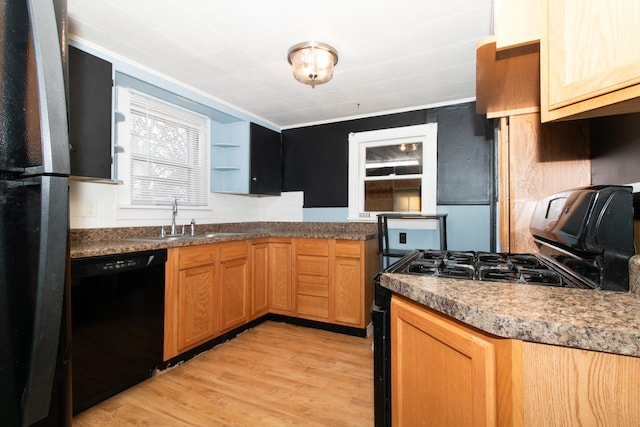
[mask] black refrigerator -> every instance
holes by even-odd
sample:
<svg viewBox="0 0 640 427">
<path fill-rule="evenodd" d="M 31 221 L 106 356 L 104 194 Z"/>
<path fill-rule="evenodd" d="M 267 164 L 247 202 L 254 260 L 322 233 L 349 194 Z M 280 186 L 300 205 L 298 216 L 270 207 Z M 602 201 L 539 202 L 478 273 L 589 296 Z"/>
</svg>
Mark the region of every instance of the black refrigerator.
<svg viewBox="0 0 640 427">
<path fill-rule="evenodd" d="M 66 92 L 66 0 L 0 0 L 0 423 L 4 426 L 71 426 L 68 299 L 69 293 L 68 267 L 69 263 L 68 233 L 69 225 L 69 149 Z"/>
</svg>

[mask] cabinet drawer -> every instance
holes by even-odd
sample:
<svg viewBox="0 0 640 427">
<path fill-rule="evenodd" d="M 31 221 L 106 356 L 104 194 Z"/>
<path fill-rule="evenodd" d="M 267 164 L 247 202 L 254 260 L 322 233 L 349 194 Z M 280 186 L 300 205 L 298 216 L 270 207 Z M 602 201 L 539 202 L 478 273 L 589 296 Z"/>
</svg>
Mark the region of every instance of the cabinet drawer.
<svg viewBox="0 0 640 427">
<path fill-rule="evenodd" d="M 188 268 L 215 263 L 217 259 L 215 245 L 197 245 L 199 246 L 184 247 L 179 249 L 179 269 L 183 269 Z"/>
<path fill-rule="evenodd" d="M 328 256 L 329 250 L 328 240 L 318 239 L 299 239 L 296 244 L 297 250 L 297 254 L 306 255 L 324 256 Z"/>
<path fill-rule="evenodd" d="M 328 298 L 324 297 L 313 296 L 303 295 L 298 295 L 298 312 L 300 315 L 304 315 L 322 318 L 328 318 Z"/>
<path fill-rule="evenodd" d="M 361 258 L 361 246 L 360 241 L 336 241 L 335 246 L 335 257 Z"/>
<path fill-rule="evenodd" d="M 302 275 L 321 276 L 328 277 L 329 269 L 329 261 L 327 257 L 309 256 L 297 256 L 297 273 Z"/>
<path fill-rule="evenodd" d="M 298 294 L 310 295 L 317 296 L 328 297 L 329 288 L 328 277 L 312 276 L 302 275 L 298 275 L 297 290 Z"/>
<path fill-rule="evenodd" d="M 220 259 L 222 262 L 233 259 L 246 258 L 248 257 L 249 245 L 245 242 L 240 243 L 236 243 L 226 244 L 220 246 Z"/>
</svg>

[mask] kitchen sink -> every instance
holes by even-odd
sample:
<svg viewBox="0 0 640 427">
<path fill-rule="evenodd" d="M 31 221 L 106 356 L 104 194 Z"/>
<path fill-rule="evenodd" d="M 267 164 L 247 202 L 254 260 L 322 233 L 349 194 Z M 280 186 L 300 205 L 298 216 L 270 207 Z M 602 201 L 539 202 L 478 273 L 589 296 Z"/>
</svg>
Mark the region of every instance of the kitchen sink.
<svg viewBox="0 0 640 427">
<path fill-rule="evenodd" d="M 192 236 L 188 234 L 182 235 L 151 236 L 135 237 L 126 239 L 132 241 L 140 241 L 161 242 L 165 242 L 180 241 L 192 239 L 216 238 L 236 236 L 240 236 L 246 233 L 234 232 L 212 232 L 206 233 L 196 234 Z"/>
<path fill-rule="evenodd" d="M 234 232 L 211 232 L 209 233 L 197 234 L 193 236 L 189 236 L 187 237 L 198 238 L 209 238 L 224 237 L 237 236 L 245 234 L 246 233 Z"/>
<path fill-rule="evenodd" d="M 189 238 L 191 236 L 183 235 L 172 235 L 168 236 L 152 236 L 136 237 L 125 239 L 131 241 L 141 241 L 162 242 L 166 242 L 182 240 Z"/>
</svg>

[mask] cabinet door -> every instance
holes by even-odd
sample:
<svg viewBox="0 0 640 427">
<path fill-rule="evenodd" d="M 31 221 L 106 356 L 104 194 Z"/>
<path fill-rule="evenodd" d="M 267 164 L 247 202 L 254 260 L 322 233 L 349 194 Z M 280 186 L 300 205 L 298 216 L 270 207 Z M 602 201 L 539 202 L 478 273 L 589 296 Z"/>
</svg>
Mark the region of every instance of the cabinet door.
<svg viewBox="0 0 640 427">
<path fill-rule="evenodd" d="M 502 0 L 495 12 L 495 26 L 496 46 L 498 49 L 525 44 L 533 43 L 539 40 L 543 29 L 544 15 L 546 8 L 546 0 Z"/>
<path fill-rule="evenodd" d="M 283 314 L 291 314 L 294 310 L 293 300 L 292 273 L 292 251 L 290 243 L 270 243 L 268 249 L 269 253 L 268 264 L 269 305 L 272 311 Z"/>
<path fill-rule="evenodd" d="M 248 283 L 249 275 L 247 258 L 241 258 L 220 263 L 220 292 L 219 296 L 218 307 L 220 322 L 220 333 L 243 324 L 248 320 L 248 308 L 250 299 L 248 293 Z"/>
<path fill-rule="evenodd" d="M 112 121 L 112 64 L 69 45 L 69 131 L 71 175 L 78 176 L 111 179 L 112 155 L 111 135 Z"/>
<path fill-rule="evenodd" d="M 495 353 L 493 344 L 483 338 L 413 303 L 393 296 L 391 305 L 392 417 L 394 426 L 430 425 L 435 426 L 455 425 L 464 426 L 491 426 L 497 423 Z"/>
<path fill-rule="evenodd" d="M 359 326 L 364 327 L 363 323 L 362 308 L 363 302 L 361 293 L 363 289 L 362 270 L 362 262 L 358 259 L 340 258 L 336 258 L 334 265 L 334 294 L 333 296 L 334 318 L 336 322 L 349 324 L 351 326 Z"/>
<path fill-rule="evenodd" d="M 252 274 L 251 311 L 251 317 L 254 318 L 266 312 L 269 306 L 268 297 L 269 293 L 268 286 L 268 271 L 269 245 L 266 243 L 252 245 Z"/>
<path fill-rule="evenodd" d="M 299 317 L 326 322 L 330 320 L 330 259 L 329 240 L 323 239 L 298 239 L 296 243 L 296 287 L 297 299 L 296 310 Z"/>
<path fill-rule="evenodd" d="M 201 266 L 180 270 L 179 275 L 178 298 L 177 307 L 178 311 L 177 348 L 179 354 L 214 337 L 215 333 L 215 292 L 216 270 L 215 264 Z"/>
<path fill-rule="evenodd" d="M 254 123 L 250 123 L 250 141 L 251 145 L 250 156 L 250 194 L 280 195 L 282 179 L 281 170 L 281 134 L 272 130 L 263 127 Z"/>
<path fill-rule="evenodd" d="M 618 0 L 585 2 L 581 0 L 555 0 L 548 2 L 548 19 L 546 36 L 541 40 L 541 96 L 543 121 L 572 116 L 625 101 L 630 103 L 630 111 L 614 110 L 610 112 L 616 114 L 640 110 L 640 104 L 640 30 L 640 2 L 633 0 Z M 593 112 L 594 116 L 604 114 Z M 590 117 L 587 113 L 581 117 Z"/>
</svg>

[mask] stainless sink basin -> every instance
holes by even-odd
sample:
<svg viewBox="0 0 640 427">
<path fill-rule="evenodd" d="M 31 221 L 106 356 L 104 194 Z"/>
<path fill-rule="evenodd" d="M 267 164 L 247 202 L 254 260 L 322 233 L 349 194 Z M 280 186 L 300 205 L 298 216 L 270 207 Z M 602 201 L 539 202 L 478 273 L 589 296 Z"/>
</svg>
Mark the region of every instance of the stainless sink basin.
<svg viewBox="0 0 640 427">
<path fill-rule="evenodd" d="M 196 234 L 192 236 L 188 234 L 182 235 L 154 236 L 149 236 L 130 238 L 126 240 L 135 241 L 162 242 L 180 241 L 181 240 L 211 238 L 238 236 L 242 235 L 245 233 L 233 232 L 211 232 L 209 233 Z"/>
<path fill-rule="evenodd" d="M 188 238 L 191 236 L 183 235 L 173 235 L 169 236 L 149 236 L 129 238 L 125 240 L 136 241 L 149 241 L 154 242 L 165 241 L 163 242 L 172 241 L 183 240 Z"/>
<path fill-rule="evenodd" d="M 211 232 L 209 233 L 197 234 L 193 236 L 189 236 L 189 237 L 198 238 L 210 238 L 223 237 L 238 236 L 243 234 L 245 233 L 235 232 Z"/>
</svg>

